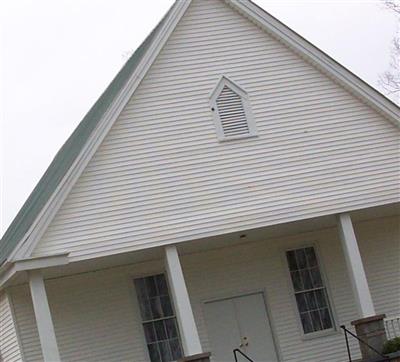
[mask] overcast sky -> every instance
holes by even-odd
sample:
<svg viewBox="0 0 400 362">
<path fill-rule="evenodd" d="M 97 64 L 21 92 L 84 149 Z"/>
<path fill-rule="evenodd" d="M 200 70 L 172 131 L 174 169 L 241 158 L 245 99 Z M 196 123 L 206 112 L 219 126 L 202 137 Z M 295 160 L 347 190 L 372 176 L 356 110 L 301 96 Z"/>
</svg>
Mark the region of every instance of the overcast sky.
<svg viewBox="0 0 400 362">
<path fill-rule="evenodd" d="M 0 145 L 0 234 L 3 234 L 61 146 L 127 59 L 127 55 L 133 51 L 153 28 L 171 5 L 174 0 L 2 0 L 0 7 L 1 37 L 1 82 L 0 105 L 1 112 Z M 314 1 L 255 0 L 259 5 L 348 68 L 371 85 L 377 88 L 378 76 L 388 68 L 390 60 L 390 44 L 398 25 L 393 15 L 382 8 L 381 1 L 322 0 Z"/>
</svg>

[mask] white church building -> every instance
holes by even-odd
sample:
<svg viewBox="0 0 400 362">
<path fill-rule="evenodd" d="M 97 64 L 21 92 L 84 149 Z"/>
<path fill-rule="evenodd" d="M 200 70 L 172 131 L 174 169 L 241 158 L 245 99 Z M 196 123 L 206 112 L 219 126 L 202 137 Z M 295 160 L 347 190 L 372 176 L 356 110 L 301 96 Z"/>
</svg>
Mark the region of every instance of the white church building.
<svg viewBox="0 0 400 362">
<path fill-rule="evenodd" d="M 249 0 L 178 0 L 120 71 L 58 153 L 0 242 L 0 362 L 103 362 L 235 361 L 234 349 L 239 361 L 287 362 L 340 362 L 368 357 L 356 338 L 349 336 L 349 352 L 341 325 L 360 337 L 365 330 L 376 328 L 364 340 L 379 350 L 375 342 L 400 333 L 400 276 L 399 181 L 400 109 L 367 84 Z"/>
</svg>

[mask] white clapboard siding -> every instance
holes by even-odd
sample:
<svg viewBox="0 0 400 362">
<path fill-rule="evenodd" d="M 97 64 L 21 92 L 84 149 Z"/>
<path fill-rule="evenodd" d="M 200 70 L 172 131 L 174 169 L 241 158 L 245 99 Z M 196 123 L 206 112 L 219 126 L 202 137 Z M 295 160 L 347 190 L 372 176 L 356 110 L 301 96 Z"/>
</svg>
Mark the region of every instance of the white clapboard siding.
<svg viewBox="0 0 400 362">
<path fill-rule="evenodd" d="M 132 268 L 116 268 L 98 272 L 81 274 L 76 276 L 46 281 L 46 288 L 58 345 L 62 361 L 75 362 L 119 362 L 123 361 L 148 362 L 148 358 L 140 321 L 140 314 L 133 288 L 133 273 L 149 273 L 158 272 L 162 266 L 161 262 L 156 264 L 156 268 L 150 263 L 136 265 Z M 17 306 L 16 311 L 26 362 L 38 362 L 42 360 L 39 341 L 28 286 L 19 286 L 14 288 L 13 295 Z"/>
<path fill-rule="evenodd" d="M 284 362 L 341 362 L 346 360 L 346 350 L 342 333 L 337 332 L 325 337 L 303 340 L 296 319 L 296 309 L 291 297 L 290 282 L 284 255 L 286 249 L 314 244 L 317 248 L 332 303 L 336 323 L 350 326 L 350 322 L 358 317 L 337 229 L 333 228 L 278 238 L 181 256 L 184 273 L 203 349 L 209 352 L 210 344 L 203 314 L 203 305 L 205 301 L 261 290 L 265 292 L 276 339 Z M 61 354 L 64 361 L 106 362 L 115 361 L 147 361 L 145 346 L 138 308 L 132 282 L 134 277 L 163 272 L 163 260 L 158 262 L 143 263 L 46 281 L 46 286 Z M 398 218 L 390 217 L 356 223 L 355 228 L 374 303 L 377 313 L 385 313 L 389 316 L 400 314 L 398 281 L 400 277 L 398 236 L 400 231 Z M 24 286 L 15 288 L 12 295 L 15 301 L 17 318 L 27 361 L 37 361 L 40 350 L 28 288 Z M 353 351 L 357 353 L 357 343 L 353 343 Z"/>
<path fill-rule="evenodd" d="M 4 292 L 0 292 L 0 362 L 15 362 L 22 361 L 21 352 L 17 335 L 16 327 L 13 315 L 11 302 L 8 294 Z"/>
<path fill-rule="evenodd" d="M 77 260 L 269 225 L 398 201 L 399 153 L 399 132 L 397 128 L 251 22 L 219 0 L 193 2 L 132 98 L 121 114 L 63 204 L 34 251 L 33 256 L 46 255 L 68 251 L 72 260 Z M 218 141 L 210 104 L 210 94 L 223 74 L 246 90 L 257 130 L 257 137 L 225 142 Z"/>
<path fill-rule="evenodd" d="M 385 223 L 385 233 L 378 227 L 376 223 L 363 223 L 355 229 L 358 239 L 362 241 L 359 244 L 364 264 L 374 303 L 376 314 L 386 314 L 387 317 L 396 317 L 400 316 L 400 218 L 392 218 Z"/>
<path fill-rule="evenodd" d="M 29 288 L 27 285 L 23 287 L 16 287 L 11 289 L 11 293 L 14 303 L 14 307 L 15 319 L 18 327 L 18 331 L 25 362 L 27 361 L 38 362 L 43 360 L 38 332 L 36 326 L 36 322 Z"/>
</svg>

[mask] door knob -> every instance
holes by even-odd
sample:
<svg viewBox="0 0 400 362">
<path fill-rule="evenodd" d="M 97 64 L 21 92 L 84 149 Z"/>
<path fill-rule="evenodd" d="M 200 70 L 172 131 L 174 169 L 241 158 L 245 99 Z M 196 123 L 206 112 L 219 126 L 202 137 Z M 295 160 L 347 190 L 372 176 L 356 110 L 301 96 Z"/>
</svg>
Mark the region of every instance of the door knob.
<svg viewBox="0 0 400 362">
<path fill-rule="evenodd" d="M 249 344 L 248 339 L 249 338 L 245 337 L 240 338 L 242 339 L 241 343 L 242 342 L 239 346 L 239 348 L 247 347 Z"/>
</svg>

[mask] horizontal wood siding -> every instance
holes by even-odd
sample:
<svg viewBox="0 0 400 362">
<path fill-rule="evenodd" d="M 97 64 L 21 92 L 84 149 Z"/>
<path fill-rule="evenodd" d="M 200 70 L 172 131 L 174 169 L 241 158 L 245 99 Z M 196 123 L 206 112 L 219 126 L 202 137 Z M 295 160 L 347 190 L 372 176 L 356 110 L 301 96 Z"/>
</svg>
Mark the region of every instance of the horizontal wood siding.
<svg viewBox="0 0 400 362">
<path fill-rule="evenodd" d="M 9 296 L 4 291 L 0 295 L 0 362 L 17 362 L 22 361 L 22 357 L 17 335 L 16 326 L 14 322 L 13 314 L 12 309 L 12 305 Z"/>
<path fill-rule="evenodd" d="M 195 1 L 189 8 L 136 92 L 125 108 L 58 212 L 33 254 L 37 256 L 69 251 L 72 260 L 82 259 L 280 223 L 392 202 L 399 200 L 399 133 L 398 129 L 272 37 L 220 0 Z M 221 75 L 226 75 L 247 91 L 259 137 L 228 142 L 218 142 L 208 98 Z"/>
<path fill-rule="evenodd" d="M 306 340 L 302 338 L 300 327 L 296 319 L 297 311 L 292 299 L 289 278 L 284 254 L 285 250 L 312 244 L 317 247 L 334 311 L 336 325 L 345 324 L 350 327 L 350 321 L 357 319 L 357 313 L 337 229 L 324 230 L 277 238 L 180 256 L 203 348 L 207 352 L 210 347 L 203 311 L 204 301 L 261 290 L 265 292 L 276 339 L 283 362 L 342 362 L 347 359 L 343 336 L 339 331 L 323 337 Z M 58 341 L 63 361 L 101 362 L 106 361 L 147 361 L 146 350 L 137 302 L 132 281 L 134 277 L 155 274 L 163 271 L 163 260 L 138 264 L 46 281 L 46 286 Z M 399 227 L 397 218 L 383 218 L 356 224 L 356 231 L 376 311 L 391 316 L 400 314 L 399 296 L 400 288 L 398 282 L 400 278 L 398 237 Z M 13 289 L 13 297 L 16 307 L 16 314 L 27 361 L 40 361 L 40 347 L 27 285 Z M 358 350 L 357 343 L 353 343 L 352 347 L 356 358 Z"/>
<path fill-rule="evenodd" d="M 133 268 L 119 268 L 46 281 L 46 288 L 57 340 L 62 361 L 75 362 L 119 362 L 123 361 L 148 362 L 138 307 L 133 289 L 133 280 L 130 275 L 143 272 L 150 273 L 154 270 L 158 272 L 162 267 L 160 263 L 148 263 L 141 265 L 137 265 Z M 16 311 L 26 362 L 38 362 L 42 360 L 39 340 L 31 301 L 28 286 L 23 285 L 13 288 L 13 297 L 17 306 Z"/>
<path fill-rule="evenodd" d="M 284 252 L 289 249 L 311 245 L 316 247 L 332 304 L 336 326 L 344 324 L 352 330 L 350 322 L 358 317 L 339 237 L 337 229 L 327 229 L 319 232 L 306 233 L 290 237 L 272 239 L 265 243 L 257 243 L 190 255 L 182 258 L 182 263 L 204 349 L 209 350 L 210 346 L 207 334 L 207 327 L 203 313 L 203 305 L 204 301 L 233 296 L 260 290 L 264 291 L 282 360 L 295 362 L 346 361 L 347 355 L 343 334 L 338 331 L 327 336 L 311 339 L 304 339 L 301 334 L 301 328 L 296 319 L 297 310 L 291 296 L 290 282 Z M 364 264 L 377 313 L 385 313 L 389 316 L 400 315 L 400 281 L 399 218 L 383 218 L 375 220 L 357 223 L 356 230 Z M 358 344 L 351 340 L 354 360 L 359 356 Z M 380 251 L 375 249 L 380 244 Z"/>
<path fill-rule="evenodd" d="M 378 314 L 383 313 L 390 317 L 400 317 L 400 218 L 391 218 L 386 221 L 384 233 L 378 221 L 372 222 L 360 223 L 355 229 L 359 243 L 361 253 L 373 299 L 376 313 Z"/>
<path fill-rule="evenodd" d="M 23 351 L 25 361 L 29 361 L 36 362 L 43 361 L 43 357 L 40 344 L 32 302 L 28 285 L 24 286 L 11 288 L 11 293 L 14 303 L 15 318 L 18 328 L 22 351 Z"/>
</svg>

